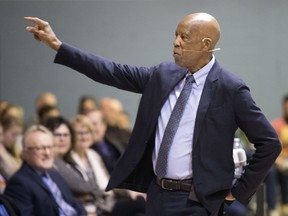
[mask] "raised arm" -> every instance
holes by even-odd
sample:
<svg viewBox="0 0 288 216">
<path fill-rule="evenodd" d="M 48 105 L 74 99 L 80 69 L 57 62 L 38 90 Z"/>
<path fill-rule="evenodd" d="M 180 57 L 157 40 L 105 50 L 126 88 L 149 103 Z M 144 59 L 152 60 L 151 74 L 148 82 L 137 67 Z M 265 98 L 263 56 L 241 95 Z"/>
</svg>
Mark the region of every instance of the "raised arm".
<svg viewBox="0 0 288 216">
<path fill-rule="evenodd" d="M 44 43 L 48 46 L 56 51 L 58 51 L 62 43 L 57 37 L 51 27 L 48 22 L 40 19 L 36 17 L 24 17 L 25 20 L 33 22 L 36 25 L 32 26 L 27 26 L 26 29 L 27 31 L 32 33 L 34 34 L 34 38 L 39 41 Z"/>
<path fill-rule="evenodd" d="M 112 61 L 86 52 L 63 43 L 59 40 L 50 26 L 49 23 L 36 17 L 24 17 L 25 20 L 31 22 L 35 24 L 34 26 L 27 26 L 26 30 L 34 34 L 34 38 L 39 41 L 44 43 L 48 46 L 53 49 L 57 52 L 54 62 L 60 64 L 64 65 L 82 73 L 89 77 L 95 81 L 104 84 L 116 87 L 124 90 L 131 91 L 137 93 L 142 93 L 154 70 L 154 68 L 142 67 L 138 67 L 126 65 L 118 64 Z"/>
</svg>

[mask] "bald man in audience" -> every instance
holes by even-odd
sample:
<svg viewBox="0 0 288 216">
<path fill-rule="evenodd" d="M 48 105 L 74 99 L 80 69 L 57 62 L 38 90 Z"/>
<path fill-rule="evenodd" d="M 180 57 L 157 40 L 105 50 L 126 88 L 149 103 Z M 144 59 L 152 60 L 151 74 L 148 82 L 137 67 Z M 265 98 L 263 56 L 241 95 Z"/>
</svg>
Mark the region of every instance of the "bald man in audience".
<svg viewBox="0 0 288 216">
<path fill-rule="evenodd" d="M 58 101 L 57 97 L 54 93 L 50 92 L 42 92 L 36 97 L 35 102 L 35 117 L 34 121 L 37 123 L 41 122 L 40 121 L 39 112 L 44 108 L 45 110 L 45 107 L 55 107 L 55 109 L 58 109 Z"/>
<path fill-rule="evenodd" d="M 109 126 L 117 126 L 117 121 L 118 117 L 123 111 L 123 106 L 121 102 L 117 99 L 108 97 L 103 97 L 99 102 L 99 107 L 103 114 Z"/>
<path fill-rule="evenodd" d="M 53 106 L 58 106 L 58 101 L 56 95 L 50 92 L 42 92 L 42 93 L 38 95 L 35 101 L 35 105 L 36 111 L 37 111 L 44 106 L 48 106 L 46 105 Z"/>
</svg>

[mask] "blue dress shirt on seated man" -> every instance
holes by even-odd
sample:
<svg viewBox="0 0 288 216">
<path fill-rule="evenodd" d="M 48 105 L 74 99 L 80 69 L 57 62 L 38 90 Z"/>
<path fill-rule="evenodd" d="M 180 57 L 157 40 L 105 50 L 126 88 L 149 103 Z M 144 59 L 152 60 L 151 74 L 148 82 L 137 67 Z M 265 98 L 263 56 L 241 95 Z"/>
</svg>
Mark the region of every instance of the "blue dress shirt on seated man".
<svg viewBox="0 0 288 216">
<path fill-rule="evenodd" d="M 26 216 L 73 216 L 86 215 L 85 209 L 80 204 L 75 201 L 67 184 L 63 178 L 55 171 L 51 170 L 54 159 L 53 151 L 54 151 L 53 137 L 50 131 L 43 126 L 37 125 L 29 128 L 25 134 L 23 140 L 23 157 L 24 161 L 22 166 L 8 182 L 5 190 L 5 194 L 13 199 L 21 212 L 21 215 Z"/>
<path fill-rule="evenodd" d="M 57 51 L 55 62 L 69 67 L 82 73 L 98 82 L 136 93 L 142 94 L 134 127 L 128 146 L 113 171 L 107 189 L 118 188 L 124 188 L 147 193 L 147 203 L 146 214 L 150 216 L 208 216 L 222 215 L 221 210 L 224 200 L 237 200 L 245 204 L 249 201 L 279 154 L 281 147 L 276 133 L 262 112 L 256 105 L 250 94 L 249 89 L 243 81 L 220 66 L 212 54 L 220 37 L 220 26 L 214 17 L 206 13 L 196 13 L 185 16 L 176 27 L 173 54 L 175 62 L 165 62 L 153 67 L 138 67 L 120 64 L 104 58 L 90 54 L 61 42 L 57 37 L 47 22 L 35 17 L 25 17 L 26 20 L 34 22 L 35 26 L 29 26 L 25 29 L 34 34 L 35 38 L 43 42 L 53 49 Z M 256 150 L 250 163 L 245 169 L 245 173 L 232 185 L 234 174 L 234 166 L 232 152 L 235 132 L 238 127 L 245 133 L 250 142 L 254 144 Z M 157 165 L 161 158 L 168 158 L 161 176 L 155 170 L 162 170 Z M 188 80 L 189 75 L 194 76 L 195 82 L 186 82 L 186 75 Z M 174 135 L 174 141 L 161 143 L 170 136 Z M 181 110 L 180 123 L 174 116 Z M 183 113 L 178 104 L 178 100 L 185 107 Z M 192 90 L 187 102 L 187 89 Z M 173 128 L 171 122 L 177 122 L 177 127 Z M 174 134 L 167 133 L 168 129 Z"/>
</svg>

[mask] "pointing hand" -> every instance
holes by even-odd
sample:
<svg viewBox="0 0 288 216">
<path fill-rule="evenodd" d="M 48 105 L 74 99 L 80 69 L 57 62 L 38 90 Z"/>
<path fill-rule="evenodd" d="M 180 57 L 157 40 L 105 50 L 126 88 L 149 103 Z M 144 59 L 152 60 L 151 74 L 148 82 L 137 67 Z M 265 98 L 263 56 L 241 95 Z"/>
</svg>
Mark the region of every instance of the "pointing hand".
<svg viewBox="0 0 288 216">
<path fill-rule="evenodd" d="M 26 29 L 29 32 L 33 33 L 35 39 L 44 43 L 51 48 L 57 51 L 58 51 L 62 43 L 56 36 L 49 24 L 49 23 L 36 17 L 24 17 L 25 20 L 33 22 L 36 25 L 32 26 L 27 26 Z"/>
</svg>

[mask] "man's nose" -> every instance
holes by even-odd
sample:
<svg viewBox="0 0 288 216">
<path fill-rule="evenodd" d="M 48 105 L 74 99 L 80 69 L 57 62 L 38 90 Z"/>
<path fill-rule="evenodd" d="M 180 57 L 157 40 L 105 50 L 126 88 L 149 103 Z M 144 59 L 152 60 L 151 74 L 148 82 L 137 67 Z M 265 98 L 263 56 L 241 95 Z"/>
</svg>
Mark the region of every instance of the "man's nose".
<svg viewBox="0 0 288 216">
<path fill-rule="evenodd" d="M 52 153 L 53 149 L 48 147 L 45 147 L 44 150 L 44 154 L 48 156 L 50 156 Z"/>
<path fill-rule="evenodd" d="M 173 44 L 174 47 L 179 47 L 180 45 L 180 37 L 178 36 L 174 39 Z"/>
<path fill-rule="evenodd" d="M 44 152 L 46 155 L 50 155 L 51 153 L 51 149 L 47 148 L 46 149 L 45 147 Z"/>
</svg>

